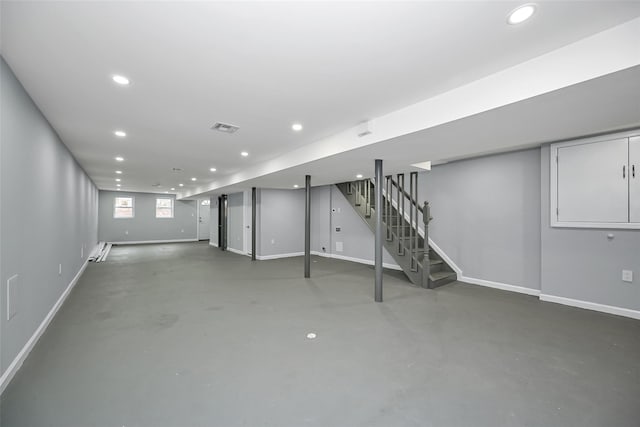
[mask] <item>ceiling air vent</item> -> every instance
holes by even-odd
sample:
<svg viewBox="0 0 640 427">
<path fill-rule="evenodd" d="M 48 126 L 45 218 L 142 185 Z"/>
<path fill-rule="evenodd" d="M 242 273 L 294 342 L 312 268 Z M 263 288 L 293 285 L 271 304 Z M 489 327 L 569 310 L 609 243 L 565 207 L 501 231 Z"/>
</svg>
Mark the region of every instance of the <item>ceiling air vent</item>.
<svg viewBox="0 0 640 427">
<path fill-rule="evenodd" d="M 234 125 L 217 122 L 211 127 L 211 129 L 230 134 L 235 133 L 239 128 L 240 127 Z"/>
</svg>

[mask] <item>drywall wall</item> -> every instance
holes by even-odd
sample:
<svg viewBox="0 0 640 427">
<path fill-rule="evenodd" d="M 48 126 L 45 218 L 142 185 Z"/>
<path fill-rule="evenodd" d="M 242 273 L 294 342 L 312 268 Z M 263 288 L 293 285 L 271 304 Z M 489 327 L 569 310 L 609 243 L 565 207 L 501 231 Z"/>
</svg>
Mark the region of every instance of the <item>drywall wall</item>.
<svg viewBox="0 0 640 427">
<path fill-rule="evenodd" d="M 113 242 L 138 242 L 184 240 L 197 240 L 197 208 L 195 200 L 176 201 L 174 195 L 118 191 L 119 192 L 101 190 L 99 194 L 99 228 L 98 235 L 100 241 Z M 134 218 L 113 218 L 115 197 L 130 197 L 134 197 Z M 168 198 L 174 198 L 174 218 L 156 218 L 155 214 L 156 198 Z"/>
<path fill-rule="evenodd" d="M 262 258 L 288 254 L 298 254 L 304 252 L 304 226 L 305 213 L 304 209 L 305 195 L 304 190 L 289 190 L 259 189 L 258 194 L 258 223 L 257 232 L 259 237 L 257 245 L 258 249 L 257 256 Z"/>
<path fill-rule="evenodd" d="M 579 229 L 550 227 L 549 181 L 549 166 L 550 146 L 545 144 L 540 151 L 541 183 L 541 248 L 542 252 L 541 273 L 541 291 L 543 295 L 559 297 L 640 311 L 640 230 L 604 229 Z M 633 270 L 634 281 L 630 283 L 621 281 L 623 269 Z M 610 233 L 613 237 L 607 238 Z"/>
<path fill-rule="evenodd" d="M 0 254 L 0 370 L 9 376 L 8 367 L 14 362 L 83 266 L 97 242 L 98 190 L 73 157 L 31 99 L 3 59 L 0 59 L 0 172 Z M 16 315 L 7 321 L 7 280 L 18 274 L 15 300 Z"/>
<path fill-rule="evenodd" d="M 432 171 L 419 174 L 419 203 L 429 200 L 433 218 L 430 227 L 430 237 L 462 271 L 464 276 L 537 290 L 540 286 L 540 149 L 531 149 L 459 161 L 433 167 Z"/>
<path fill-rule="evenodd" d="M 228 194 L 228 217 L 227 248 L 232 251 L 234 250 L 242 253 L 246 253 L 244 246 L 244 214 L 244 194 L 241 193 Z"/>
</svg>

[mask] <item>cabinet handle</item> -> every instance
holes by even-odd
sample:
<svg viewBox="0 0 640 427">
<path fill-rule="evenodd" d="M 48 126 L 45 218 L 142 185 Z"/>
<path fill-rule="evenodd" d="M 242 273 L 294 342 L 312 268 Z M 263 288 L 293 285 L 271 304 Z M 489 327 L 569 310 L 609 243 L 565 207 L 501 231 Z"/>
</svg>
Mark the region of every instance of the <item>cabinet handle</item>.
<svg viewBox="0 0 640 427">
<path fill-rule="evenodd" d="M 632 177 L 635 178 L 635 165 L 632 165 Z"/>
<path fill-rule="evenodd" d="M 623 172 L 622 175 L 623 179 L 627 178 L 626 177 L 626 165 L 623 165 L 622 172 Z"/>
</svg>

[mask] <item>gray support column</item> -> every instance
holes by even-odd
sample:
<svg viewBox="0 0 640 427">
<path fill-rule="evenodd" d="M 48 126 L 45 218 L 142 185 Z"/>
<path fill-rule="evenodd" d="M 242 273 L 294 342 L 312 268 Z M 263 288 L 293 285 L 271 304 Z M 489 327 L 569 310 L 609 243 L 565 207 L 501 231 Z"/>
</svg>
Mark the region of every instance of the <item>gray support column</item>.
<svg viewBox="0 0 640 427">
<path fill-rule="evenodd" d="M 256 227 L 257 218 L 256 205 L 257 205 L 256 200 L 256 191 L 257 193 L 256 187 L 252 187 L 252 220 L 251 241 L 252 255 L 251 257 L 252 261 L 256 261 L 256 232 L 257 234 Z"/>
<path fill-rule="evenodd" d="M 304 277 L 309 279 L 310 275 L 310 230 L 311 224 L 310 215 L 311 205 L 310 207 L 311 193 L 310 195 L 311 189 L 310 188 L 311 176 L 306 174 L 305 179 L 305 244 L 304 267 Z"/>
<path fill-rule="evenodd" d="M 375 163 L 375 302 L 383 302 L 383 275 L 383 241 L 382 218 L 382 205 L 383 167 L 382 160 L 376 158 Z M 386 221 L 390 221 L 388 217 Z"/>
</svg>

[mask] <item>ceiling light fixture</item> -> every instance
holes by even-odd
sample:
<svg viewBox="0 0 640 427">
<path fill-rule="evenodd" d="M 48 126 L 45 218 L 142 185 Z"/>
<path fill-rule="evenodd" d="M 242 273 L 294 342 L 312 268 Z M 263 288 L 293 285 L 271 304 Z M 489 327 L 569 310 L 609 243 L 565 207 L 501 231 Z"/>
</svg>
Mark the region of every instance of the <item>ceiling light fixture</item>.
<svg viewBox="0 0 640 427">
<path fill-rule="evenodd" d="M 120 156 L 116 156 L 118 157 L 115 157 L 115 160 L 119 162 L 125 161 L 124 160 L 124 158 Z"/>
<path fill-rule="evenodd" d="M 249 153 L 245 151 L 243 151 L 239 154 L 241 154 L 241 156 L 246 157 L 250 154 Z"/>
<path fill-rule="evenodd" d="M 116 182 L 120 182 L 122 180 L 120 178 L 116 178 L 115 180 Z"/>
<path fill-rule="evenodd" d="M 516 25 L 521 23 L 529 19 L 533 16 L 536 11 L 536 5 L 532 3 L 522 5 L 515 9 L 509 14 L 507 19 L 507 23 L 511 25 Z"/>
<path fill-rule="evenodd" d="M 357 173 L 356 178 L 360 179 L 363 178 L 363 175 L 361 174 L 358 174 Z"/>
<path fill-rule="evenodd" d="M 175 191 L 175 187 L 174 189 L 173 187 L 169 190 L 174 191 Z"/>
<path fill-rule="evenodd" d="M 121 130 L 117 130 L 115 131 L 114 132 L 115 136 L 122 138 L 126 137 L 127 133 Z"/>
<path fill-rule="evenodd" d="M 296 184 L 292 187 L 297 188 L 299 188 L 299 186 L 300 185 Z"/>
<path fill-rule="evenodd" d="M 198 179 L 196 177 L 192 177 L 191 180 L 191 181 L 195 181 Z"/>
<path fill-rule="evenodd" d="M 118 170 L 116 170 L 115 173 L 118 174 L 122 174 L 122 171 Z"/>
<path fill-rule="evenodd" d="M 182 187 L 185 185 L 182 183 L 180 183 L 179 186 Z"/>
<path fill-rule="evenodd" d="M 303 128 L 302 124 L 298 123 L 293 123 L 291 127 L 292 129 L 293 130 L 297 132 L 302 130 Z"/>
<path fill-rule="evenodd" d="M 120 187 L 122 185 L 120 184 L 116 184 L 117 187 Z"/>
<path fill-rule="evenodd" d="M 121 75 L 113 75 L 112 78 L 113 81 L 118 84 L 123 85 L 128 85 L 130 84 L 130 80 L 126 77 Z"/>
<path fill-rule="evenodd" d="M 217 170 L 217 169 L 212 167 L 211 169 L 210 167 L 210 171 L 212 172 L 216 172 Z"/>
</svg>

